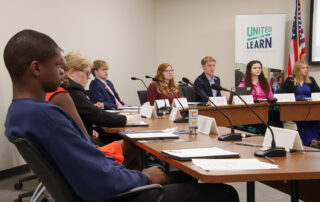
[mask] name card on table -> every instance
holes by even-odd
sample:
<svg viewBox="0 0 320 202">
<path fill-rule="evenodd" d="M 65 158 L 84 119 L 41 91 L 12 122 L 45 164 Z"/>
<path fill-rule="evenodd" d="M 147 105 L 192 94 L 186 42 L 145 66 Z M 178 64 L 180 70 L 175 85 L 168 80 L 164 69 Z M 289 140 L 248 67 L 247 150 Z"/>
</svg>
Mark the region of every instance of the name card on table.
<svg viewBox="0 0 320 202">
<path fill-rule="evenodd" d="M 240 95 L 241 98 L 248 104 L 254 104 L 253 96 L 251 95 Z M 244 104 L 240 98 L 236 96 L 233 96 L 232 104 L 238 105 L 242 105 Z"/>
<path fill-rule="evenodd" d="M 290 148 L 291 149 L 303 150 L 303 147 L 298 131 L 287 129 L 275 127 L 271 127 L 271 128 L 273 131 L 275 139 L 276 145 L 278 147 L 284 147 L 288 152 Z M 265 147 L 269 147 L 271 146 L 272 136 L 271 132 L 267 127 L 267 130 L 264 138 L 263 145 Z"/>
<path fill-rule="evenodd" d="M 140 109 L 140 115 L 147 118 L 157 118 L 157 114 L 154 106 L 142 106 Z"/>
<path fill-rule="evenodd" d="M 224 96 L 220 96 L 216 97 L 209 97 L 209 98 L 215 105 L 219 106 L 223 106 L 228 105 L 227 102 L 226 97 Z M 208 103 L 211 105 L 212 105 L 210 102 Z"/>
<path fill-rule="evenodd" d="M 206 134 L 219 134 L 219 131 L 216 122 L 214 118 L 200 115 L 198 117 L 198 132 L 200 132 Z"/>
<path fill-rule="evenodd" d="M 311 93 L 311 101 L 320 101 L 320 93 Z"/>
<path fill-rule="evenodd" d="M 180 98 L 176 99 L 178 98 L 174 98 L 172 105 L 172 107 L 183 108 L 180 106 L 182 105 L 184 109 L 185 108 L 188 108 L 188 102 L 186 98 Z M 177 100 L 179 99 L 179 101 Z M 180 103 L 178 102 L 180 101 Z M 180 104 L 181 103 L 181 105 Z"/>
<path fill-rule="evenodd" d="M 171 111 L 169 119 L 172 121 L 173 121 L 181 117 L 180 112 L 180 108 L 173 107 Z"/>
<path fill-rule="evenodd" d="M 277 98 L 277 102 L 293 102 L 297 101 L 295 99 L 294 93 L 281 93 L 279 94 L 274 94 L 274 98 Z"/>
<path fill-rule="evenodd" d="M 165 108 L 166 107 L 170 107 L 170 104 L 168 99 L 161 99 L 159 100 L 155 100 L 155 104 L 153 105 L 155 105 L 157 109 Z"/>
</svg>

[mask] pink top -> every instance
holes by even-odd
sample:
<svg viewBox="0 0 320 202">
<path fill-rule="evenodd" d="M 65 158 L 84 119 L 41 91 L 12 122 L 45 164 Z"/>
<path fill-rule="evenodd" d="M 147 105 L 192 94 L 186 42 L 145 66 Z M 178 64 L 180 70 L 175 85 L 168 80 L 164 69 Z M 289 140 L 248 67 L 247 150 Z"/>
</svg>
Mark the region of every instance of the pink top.
<svg viewBox="0 0 320 202">
<path fill-rule="evenodd" d="M 253 84 L 253 88 L 251 92 L 251 95 L 253 95 L 253 99 L 255 100 L 257 99 L 261 99 L 272 98 L 273 96 L 273 95 L 270 85 L 268 85 L 269 87 L 269 92 L 266 94 L 261 87 L 260 82 L 259 80 L 257 84 Z M 245 87 L 246 85 L 245 80 L 241 80 L 243 81 L 239 84 L 239 87 Z"/>
</svg>

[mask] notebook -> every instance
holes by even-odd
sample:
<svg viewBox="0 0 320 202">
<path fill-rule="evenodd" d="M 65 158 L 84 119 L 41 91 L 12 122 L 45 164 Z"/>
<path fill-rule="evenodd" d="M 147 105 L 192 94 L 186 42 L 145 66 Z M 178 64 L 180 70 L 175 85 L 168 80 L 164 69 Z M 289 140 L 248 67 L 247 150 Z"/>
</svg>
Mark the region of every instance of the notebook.
<svg viewBox="0 0 320 202">
<path fill-rule="evenodd" d="M 170 132 L 165 132 L 153 131 L 155 132 L 149 131 L 138 131 L 133 132 L 129 131 L 131 132 L 120 132 L 119 134 L 122 136 L 132 139 L 137 140 L 154 139 L 179 139 L 179 136 Z"/>
<path fill-rule="evenodd" d="M 213 159 L 230 158 L 239 158 L 240 156 L 238 153 L 232 152 L 215 147 L 211 147 L 207 148 L 196 148 L 188 149 L 168 150 L 162 150 L 161 153 L 162 154 L 171 158 L 181 161 L 190 161 L 191 159 L 195 159 L 204 158 L 208 159 L 215 158 Z"/>
</svg>

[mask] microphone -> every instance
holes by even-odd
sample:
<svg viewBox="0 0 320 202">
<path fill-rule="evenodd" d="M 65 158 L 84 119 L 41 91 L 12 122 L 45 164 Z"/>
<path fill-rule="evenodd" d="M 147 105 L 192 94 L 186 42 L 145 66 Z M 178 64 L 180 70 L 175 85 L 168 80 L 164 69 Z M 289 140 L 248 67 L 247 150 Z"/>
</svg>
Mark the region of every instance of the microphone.
<svg viewBox="0 0 320 202">
<path fill-rule="evenodd" d="M 258 115 L 254 109 L 245 102 L 239 94 L 235 92 L 221 87 L 221 86 L 214 84 L 212 84 L 211 87 L 216 90 L 221 90 L 233 93 L 238 97 L 255 115 L 271 132 L 272 137 L 271 148 L 270 148 L 266 150 L 259 150 L 254 153 L 256 156 L 263 157 L 267 156 L 272 157 L 277 157 L 286 156 L 286 152 L 284 148 L 282 147 L 276 147 L 276 145 L 273 131 L 269 125 Z"/>
<path fill-rule="evenodd" d="M 171 108 L 169 105 L 168 107 L 165 99 L 163 100 L 165 105 L 165 106 L 158 109 L 159 110 L 169 110 L 170 112 Z M 148 75 L 146 75 L 145 78 L 150 79 L 154 80 L 152 81 L 157 81 L 153 79 L 157 79 L 155 78 L 154 78 Z M 154 103 L 156 99 L 153 97 L 152 98 L 154 101 Z"/>
<path fill-rule="evenodd" d="M 209 102 L 227 119 L 229 123 L 231 128 L 231 132 L 226 134 L 220 135 L 218 138 L 218 140 L 223 141 L 231 141 L 242 140 L 242 136 L 241 133 L 235 133 L 233 124 L 232 123 L 229 117 L 216 105 L 215 105 L 203 91 L 197 87 L 188 79 L 184 77 L 183 76 L 182 81 L 193 86 L 195 90 L 199 92 L 199 94 L 207 99 L 208 99 Z"/>
<path fill-rule="evenodd" d="M 181 103 L 179 99 L 171 88 L 170 89 L 169 83 L 166 82 L 166 81 L 155 78 L 152 78 L 153 81 L 158 82 L 162 82 L 166 84 L 171 92 L 177 100 L 180 105 L 181 106 L 183 111 L 182 112 L 182 118 L 177 118 L 179 119 L 174 120 L 174 123 L 188 123 L 189 120 L 188 119 L 185 115 L 185 109 Z"/>
<path fill-rule="evenodd" d="M 140 80 L 146 88 L 147 89 L 148 88 L 144 81 L 143 80 L 136 77 L 131 77 L 131 80 Z"/>
<path fill-rule="evenodd" d="M 131 77 L 131 80 L 140 80 L 142 82 L 146 89 L 148 89 L 147 85 L 145 83 L 142 79 L 135 77 Z M 165 115 L 161 112 L 158 112 L 157 110 L 157 114 L 158 116 Z M 154 100 L 155 100 L 154 95 L 153 97 L 152 93 L 150 93 L 151 98 Z"/>
</svg>

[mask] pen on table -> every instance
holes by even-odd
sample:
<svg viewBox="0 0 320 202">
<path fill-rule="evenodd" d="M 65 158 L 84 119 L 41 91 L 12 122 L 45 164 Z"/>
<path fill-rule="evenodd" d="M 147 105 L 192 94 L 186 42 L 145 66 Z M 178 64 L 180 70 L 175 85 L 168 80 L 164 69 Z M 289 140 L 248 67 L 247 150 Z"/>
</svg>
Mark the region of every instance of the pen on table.
<svg viewBox="0 0 320 202">
<path fill-rule="evenodd" d="M 262 147 L 262 145 L 250 143 L 242 142 L 236 142 L 235 144 L 239 145 L 248 146 L 258 147 Z"/>
<path fill-rule="evenodd" d="M 242 137 L 245 138 L 251 137 L 258 136 L 258 135 L 251 134 L 253 135 L 249 134 L 242 134 Z"/>
<path fill-rule="evenodd" d="M 275 161 L 269 157 L 267 156 L 265 156 L 265 160 L 266 159 L 269 161 L 273 164 L 275 164 Z"/>
</svg>

